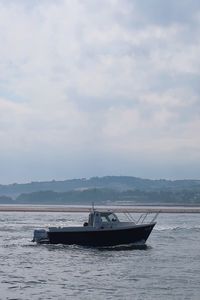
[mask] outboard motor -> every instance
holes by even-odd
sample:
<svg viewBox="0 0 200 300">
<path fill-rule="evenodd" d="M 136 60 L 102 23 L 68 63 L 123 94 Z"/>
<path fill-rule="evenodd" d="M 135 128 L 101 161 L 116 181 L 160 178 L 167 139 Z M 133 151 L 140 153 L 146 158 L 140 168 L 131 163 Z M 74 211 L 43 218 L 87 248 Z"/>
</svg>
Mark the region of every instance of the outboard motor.
<svg viewBox="0 0 200 300">
<path fill-rule="evenodd" d="M 47 231 L 44 229 L 37 229 L 35 230 L 34 231 L 33 240 L 32 240 L 33 242 L 42 243 L 47 243 L 49 241 L 48 238 Z"/>
</svg>

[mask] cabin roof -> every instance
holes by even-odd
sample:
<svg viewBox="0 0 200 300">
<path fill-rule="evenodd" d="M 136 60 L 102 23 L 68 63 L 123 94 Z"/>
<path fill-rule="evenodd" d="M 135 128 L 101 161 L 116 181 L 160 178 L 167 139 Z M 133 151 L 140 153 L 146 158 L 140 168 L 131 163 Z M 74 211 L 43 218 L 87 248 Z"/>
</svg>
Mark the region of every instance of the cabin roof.
<svg viewBox="0 0 200 300">
<path fill-rule="evenodd" d="M 111 211 L 101 211 L 97 210 L 99 211 L 95 210 L 90 213 L 92 214 L 97 214 L 97 213 L 101 215 L 102 216 L 107 216 L 111 214 L 113 214 L 113 212 Z"/>
</svg>

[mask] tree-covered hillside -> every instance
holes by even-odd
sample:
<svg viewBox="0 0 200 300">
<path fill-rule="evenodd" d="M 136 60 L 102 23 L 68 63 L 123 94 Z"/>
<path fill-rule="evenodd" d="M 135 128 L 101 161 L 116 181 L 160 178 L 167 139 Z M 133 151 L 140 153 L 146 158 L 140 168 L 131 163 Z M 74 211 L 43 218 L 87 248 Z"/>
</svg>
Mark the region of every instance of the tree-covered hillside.
<svg viewBox="0 0 200 300">
<path fill-rule="evenodd" d="M 200 205 L 200 180 L 157 180 L 143 179 L 135 177 L 121 176 L 107 176 L 105 177 L 95 177 L 87 179 L 84 178 L 61 181 L 37 182 L 22 184 L 0 185 L 0 204 L 23 203 L 30 204 L 90 204 L 94 202 L 97 204 L 105 204 L 109 203 L 118 204 L 161 204 L 170 205 L 174 204 L 185 205 Z"/>
<path fill-rule="evenodd" d="M 119 191 L 135 190 L 148 191 L 171 190 L 169 191 L 188 190 L 193 191 L 200 190 L 200 180 L 167 180 L 163 179 L 157 180 L 144 179 L 135 177 L 125 176 L 107 176 L 103 177 L 93 177 L 88 179 L 84 178 L 80 179 L 74 179 L 59 181 L 54 180 L 45 182 L 33 182 L 29 183 L 21 184 L 16 183 L 7 185 L 0 185 L 0 195 L 10 196 L 14 198 L 18 196 L 23 193 L 31 193 L 41 191 L 68 192 L 67 191 L 88 189 L 99 188 L 104 188 Z"/>
</svg>

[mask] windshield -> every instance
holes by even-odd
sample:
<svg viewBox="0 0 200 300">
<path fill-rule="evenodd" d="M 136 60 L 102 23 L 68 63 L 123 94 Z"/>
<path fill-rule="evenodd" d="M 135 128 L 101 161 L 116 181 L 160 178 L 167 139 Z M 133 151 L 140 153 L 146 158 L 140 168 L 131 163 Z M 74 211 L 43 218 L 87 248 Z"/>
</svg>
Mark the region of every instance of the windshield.
<svg viewBox="0 0 200 300">
<path fill-rule="evenodd" d="M 118 221 L 118 219 L 116 215 L 112 213 L 107 214 L 109 213 L 107 213 L 103 214 L 103 212 L 101 216 L 102 222 L 114 222 Z"/>
</svg>

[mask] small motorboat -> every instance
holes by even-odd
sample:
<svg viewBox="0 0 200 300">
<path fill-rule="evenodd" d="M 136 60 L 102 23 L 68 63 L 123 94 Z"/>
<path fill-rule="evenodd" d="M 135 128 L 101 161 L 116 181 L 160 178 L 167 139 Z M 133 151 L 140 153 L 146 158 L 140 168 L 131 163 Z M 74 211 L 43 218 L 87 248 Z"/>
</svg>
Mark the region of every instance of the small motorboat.
<svg viewBox="0 0 200 300">
<path fill-rule="evenodd" d="M 50 227 L 46 230 L 44 229 L 40 229 L 34 230 L 33 242 L 39 243 L 60 244 L 64 244 L 69 245 L 73 244 L 85 246 L 100 247 L 106 247 L 122 245 L 144 245 L 156 223 L 155 220 L 157 217 L 158 213 L 154 215 L 154 216 L 150 222 L 146 222 L 147 216 L 149 213 L 142 214 L 136 222 L 129 213 L 126 213 L 128 220 L 126 221 L 121 221 L 113 211 L 102 211 L 93 209 L 89 214 L 88 221 L 81 226 L 77 227 Z"/>
</svg>

